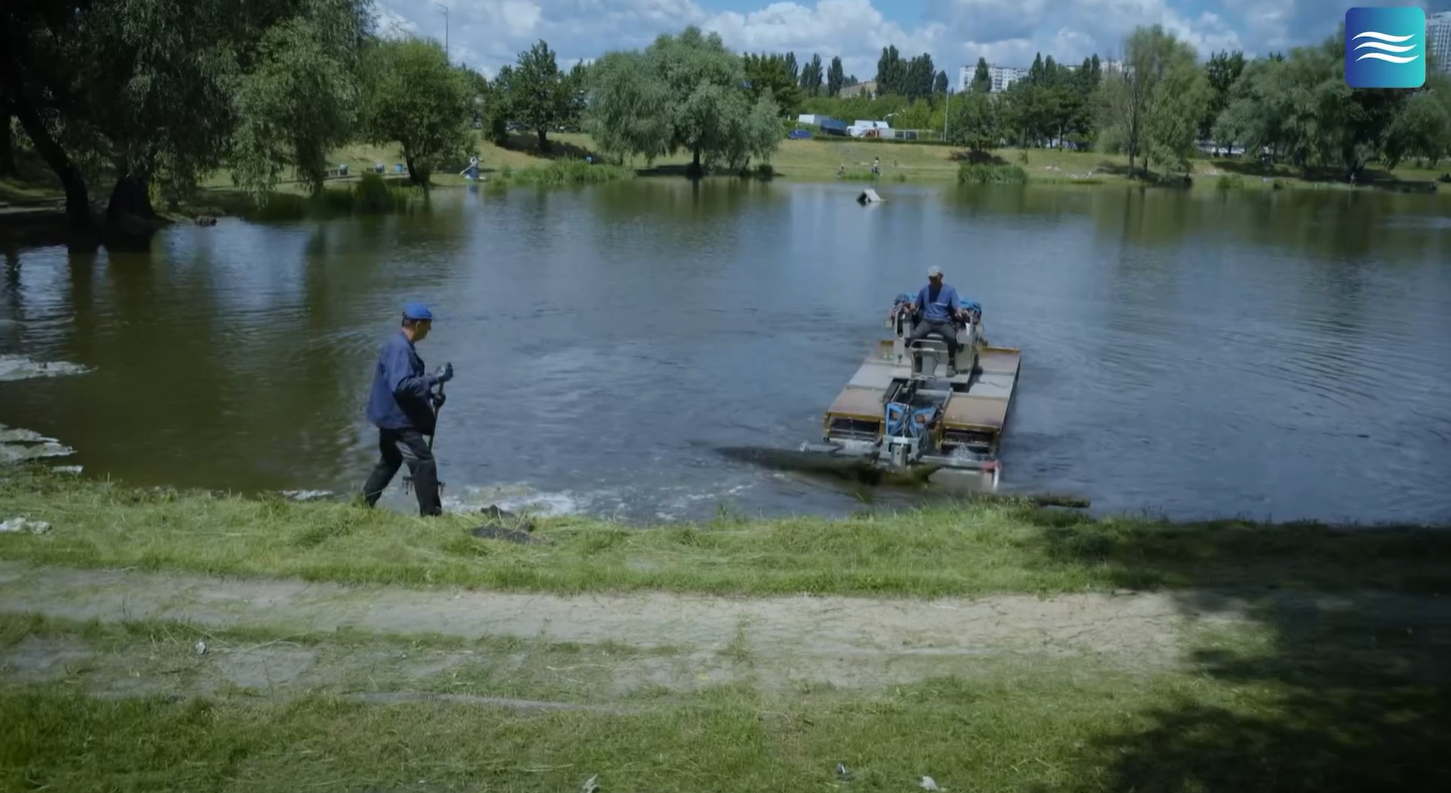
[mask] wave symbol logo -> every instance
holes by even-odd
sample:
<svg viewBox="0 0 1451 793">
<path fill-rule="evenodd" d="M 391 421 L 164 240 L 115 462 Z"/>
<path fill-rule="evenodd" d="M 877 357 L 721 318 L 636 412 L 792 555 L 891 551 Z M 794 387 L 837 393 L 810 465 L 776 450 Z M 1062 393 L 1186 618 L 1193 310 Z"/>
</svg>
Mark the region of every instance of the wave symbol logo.
<svg viewBox="0 0 1451 793">
<path fill-rule="evenodd" d="M 1424 11 L 1418 7 L 1379 7 L 1375 8 L 1351 8 L 1346 12 L 1345 31 L 1345 68 L 1346 82 L 1351 88 L 1374 89 L 1419 89 L 1425 82 L 1425 68 L 1426 24 Z"/>
<path fill-rule="evenodd" d="M 1403 56 L 1387 53 L 1405 53 L 1414 51 L 1417 47 L 1414 43 L 1403 46 L 1396 46 L 1415 39 L 1415 35 L 1395 36 L 1375 31 L 1367 31 L 1354 35 L 1354 39 L 1368 38 L 1373 40 L 1361 42 L 1355 46 L 1356 52 L 1367 47 L 1378 51 L 1367 52 L 1359 55 L 1357 61 L 1372 59 L 1398 64 L 1411 63 L 1421 56 L 1417 55 Z"/>
</svg>

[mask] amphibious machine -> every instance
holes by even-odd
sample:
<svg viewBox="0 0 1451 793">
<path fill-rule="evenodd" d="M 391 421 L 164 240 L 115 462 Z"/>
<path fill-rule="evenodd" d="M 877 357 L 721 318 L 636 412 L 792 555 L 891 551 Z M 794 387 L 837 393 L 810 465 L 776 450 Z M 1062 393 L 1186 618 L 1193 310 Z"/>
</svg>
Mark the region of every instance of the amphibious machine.
<svg viewBox="0 0 1451 793">
<path fill-rule="evenodd" d="M 947 343 L 935 335 L 916 342 L 908 342 L 919 316 L 909 314 L 910 295 L 898 296 L 886 322 L 894 338 L 880 341 L 824 415 L 824 444 L 804 444 L 802 450 L 866 459 L 876 466 L 895 469 L 926 467 L 980 472 L 989 475 L 995 487 L 999 476 L 998 447 L 1015 390 L 1020 364 L 1020 349 L 989 346 L 983 332 L 981 305 L 967 302 L 963 318 L 956 322 L 958 351 L 955 371 L 949 369 Z"/>
</svg>

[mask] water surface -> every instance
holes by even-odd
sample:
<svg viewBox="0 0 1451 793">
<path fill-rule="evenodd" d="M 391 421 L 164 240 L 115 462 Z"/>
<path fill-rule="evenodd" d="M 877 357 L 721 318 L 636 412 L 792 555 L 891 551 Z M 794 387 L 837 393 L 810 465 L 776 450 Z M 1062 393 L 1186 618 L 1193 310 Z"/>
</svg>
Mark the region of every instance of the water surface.
<svg viewBox="0 0 1451 793">
<path fill-rule="evenodd" d="M 452 360 L 457 371 L 436 439 L 448 496 L 457 503 L 527 503 L 641 520 L 710 516 L 721 504 L 745 514 L 843 513 L 866 499 L 916 504 L 923 493 L 858 493 L 840 484 L 747 468 L 714 455 L 711 446 L 819 440 L 821 414 L 883 330 L 880 321 L 894 294 L 917 289 L 934 263 L 963 294 L 983 303 L 990 340 L 1024 349 L 1023 370 L 1004 448 L 1004 487 L 1080 491 L 1106 511 L 1149 509 L 1184 518 L 1236 514 L 1277 519 L 1432 520 L 1451 517 L 1451 223 L 1442 199 L 1330 190 L 1192 195 L 1113 188 L 940 190 L 890 184 L 884 205 L 857 206 L 854 186 L 645 180 L 573 191 L 437 192 L 430 211 L 407 216 L 259 226 L 228 218 L 212 229 L 180 225 L 161 233 L 149 254 L 70 254 L 59 246 L 7 250 L 0 328 L 0 355 L 89 366 L 89 373 L 0 383 L 0 423 L 49 435 L 74 448 L 87 473 L 133 482 L 250 490 L 356 490 L 375 455 L 362 410 L 376 346 L 394 327 L 401 302 L 427 300 L 440 318 L 420 352 L 431 366 Z"/>
</svg>

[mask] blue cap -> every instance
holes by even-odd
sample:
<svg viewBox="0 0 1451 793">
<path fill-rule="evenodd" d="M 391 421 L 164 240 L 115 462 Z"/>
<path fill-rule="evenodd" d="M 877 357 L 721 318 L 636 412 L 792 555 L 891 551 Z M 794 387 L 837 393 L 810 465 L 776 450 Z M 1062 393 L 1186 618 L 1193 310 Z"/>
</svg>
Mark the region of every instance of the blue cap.
<svg viewBox="0 0 1451 793">
<path fill-rule="evenodd" d="M 433 316 L 428 307 L 421 303 L 408 303 L 403 308 L 403 315 L 405 319 L 417 321 L 433 320 Z"/>
</svg>

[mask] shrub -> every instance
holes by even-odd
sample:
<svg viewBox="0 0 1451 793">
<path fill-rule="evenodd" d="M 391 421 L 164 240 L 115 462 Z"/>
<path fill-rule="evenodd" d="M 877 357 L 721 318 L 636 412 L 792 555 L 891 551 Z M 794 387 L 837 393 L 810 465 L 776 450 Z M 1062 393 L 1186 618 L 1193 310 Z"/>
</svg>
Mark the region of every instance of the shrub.
<svg viewBox="0 0 1451 793">
<path fill-rule="evenodd" d="M 1012 164 L 980 164 L 965 162 L 959 166 L 958 182 L 966 184 L 1022 184 L 1028 181 L 1028 174 L 1022 167 Z"/>
</svg>

